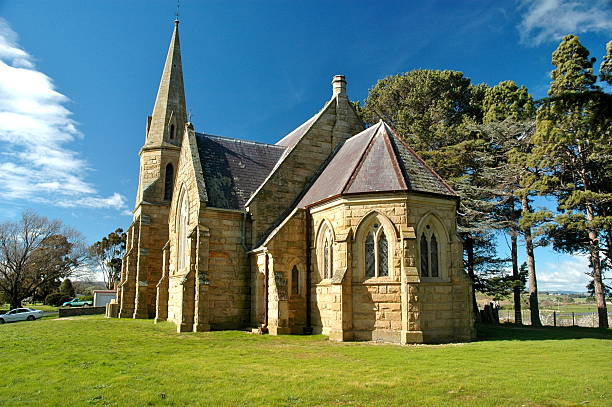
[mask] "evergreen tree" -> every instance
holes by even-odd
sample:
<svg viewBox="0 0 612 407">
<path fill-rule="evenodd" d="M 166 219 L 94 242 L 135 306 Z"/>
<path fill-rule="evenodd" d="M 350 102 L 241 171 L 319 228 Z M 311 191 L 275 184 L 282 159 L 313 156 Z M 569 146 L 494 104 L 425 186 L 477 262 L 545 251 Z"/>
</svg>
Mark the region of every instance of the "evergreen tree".
<svg viewBox="0 0 612 407">
<path fill-rule="evenodd" d="M 76 293 L 72 283 L 70 279 L 66 278 L 67 279 L 64 279 L 60 286 L 59 290 L 61 294 L 74 298 Z"/>
<path fill-rule="evenodd" d="M 609 41 L 606 45 L 606 54 L 603 58 L 602 63 L 600 67 L 600 79 L 605 82 L 612 86 L 612 41 Z"/>
<path fill-rule="evenodd" d="M 612 227 L 612 218 L 607 211 L 612 201 L 612 159 L 612 146 L 610 139 L 612 129 L 611 98 L 596 85 L 596 77 L 593 73 L 594 58 L 589 58 L 589 52 L 574 35 L 567 35 L 553 54 L 552 62 L 555 67 L 551 75 L 552 79 L 548 97 L 537 114 L 537 129 L 533 139 L 534 147 L 531 157 L 533 164 L 547 169 L 537 184 L 540 192 L 557 196 L 560 215 L 556 218 L 558 225 L 552 236 L 566 242 L 572 242 L 570 246 L 589 253 L 600 327 L 608 327 L 607 313 L 602 278 L 602 265 L 600 260 L 601 242 Z M 582 235 L 584 240 L 575 238 Z"/>
<path fill-rule="evenodd" d="M 505 81 L 488 90 L 483 101 L 484 124 L 474 127 L 487 142 L 488 148 L 481 158 L 488 183 L 496 200 L 495 210 L 489 215 L 494 219 L 490 222 L 509 234 L 511 242 L 512 279 L 498 278 L 494 280 L 512 288 L 516 323 L 522 323 L 521 302 L 520 296 L 522 287 L 518 261 L 518 238 L 521 234 L 526 242 L 531 292 L 532 325 L 540 325 L 537 297 L 537 290 L 533 252 L 532 225 L 526 224 L 522 214 L 527 212 L 529 200 L 530 188 L 525 188 L 524 182 L 534 169 L 526 166 L 524 156 L 531 148 L 530 140 L 534 127 L 535 108 L 533 99 L 524 86 L 518 87 L 513 81 Z"/>
</svg>

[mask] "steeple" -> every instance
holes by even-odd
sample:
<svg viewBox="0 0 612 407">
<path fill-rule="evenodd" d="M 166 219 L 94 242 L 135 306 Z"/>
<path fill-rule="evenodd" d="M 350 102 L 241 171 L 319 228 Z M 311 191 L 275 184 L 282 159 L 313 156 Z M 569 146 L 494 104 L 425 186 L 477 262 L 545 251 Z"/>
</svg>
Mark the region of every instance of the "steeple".
<svg viewBox="0 0 612 407">
<path fill-rule="evenodd" d="M 168 143 L 179 146 L 186 121 L 186 107 L 179 37 L 179 22 L 177 18 L 175 23 L 172 37 L 166 59 L 152 115 L 149 119 L 145 147 L 158 146 Z"/>
</svg>

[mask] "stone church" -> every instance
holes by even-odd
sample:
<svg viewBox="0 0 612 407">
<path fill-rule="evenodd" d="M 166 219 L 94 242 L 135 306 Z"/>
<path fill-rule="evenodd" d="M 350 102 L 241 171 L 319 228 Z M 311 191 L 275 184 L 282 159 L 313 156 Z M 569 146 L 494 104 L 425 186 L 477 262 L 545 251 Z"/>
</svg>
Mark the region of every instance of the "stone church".
<svg viewBox="0 0 612 407">
<path fill-rule="evenodd" d="M 405 343 L 464 341 L 474 337 L 470 281 L 463 269 L 462 246 L 456 231 L 457 194 L 383 121 L 366 128 L 347 98 L 345 77 L 337 74 L 332 81 L 331 97 L 317 113 L 273 145 L 198 132 L 187 120 L 178 26 L 176 21 L 152 115 L 147 120 L 145 145 L 140 150 L 140 171 L 137 197 L 118 289 L 118 316 L 122 318 L 152 318 L 175 323 L 179 332 L 235 329 L 252 329 L 273 334 L 321 333 L 336 341 L 365 340 Z"/>
</svg>

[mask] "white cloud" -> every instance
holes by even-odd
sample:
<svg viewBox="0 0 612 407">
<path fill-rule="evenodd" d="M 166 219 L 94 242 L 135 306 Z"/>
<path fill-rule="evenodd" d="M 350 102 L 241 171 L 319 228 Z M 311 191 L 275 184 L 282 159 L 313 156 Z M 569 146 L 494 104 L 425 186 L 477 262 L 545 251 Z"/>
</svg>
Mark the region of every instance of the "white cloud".
<svg viewBox="0 0 612 407">
<path fill-rule="evenodd" d="M 549 291 L 566 290 L 571 291 L 586 292 L 586 285 L 590 282 L 591 278 L 586 273 L 590 271 L 588 255 L 574 255 L 570 256 L 563 256 L 558 262 L 546 262 L 541 265 L 536 265 L 536 271 L 539 291 Z"/>
<path fill-rule="evenodd" d="M 612 33 L 612 2 L 608 0 L 520 0 L 519 10 L 522 14 L 522 20 L 518 27 L 521 40 L 524 44 L 539 45 L 548 41 L 556 41 L 568 34 L 576 34 L 592 32 Z"/>
<path fill-rule="evenodd" d="M 107 198 L 99 196 L 95 188 L 83 178 L 88 170 L 87 163 L 65 145 L 82 136 L 72 118 L 72 112 L 65 107 L 68 98 L 56 90 L 52 79 L 36 69 L 32 56 L 19 47 L 16 34 L 5 20 L 0 17 L 0 198 L 7 200 L 27 200 L 52 204 L 65 207 L 77 207 L 125 209 L 125 200 L 118 192 Z"/>
</svg>

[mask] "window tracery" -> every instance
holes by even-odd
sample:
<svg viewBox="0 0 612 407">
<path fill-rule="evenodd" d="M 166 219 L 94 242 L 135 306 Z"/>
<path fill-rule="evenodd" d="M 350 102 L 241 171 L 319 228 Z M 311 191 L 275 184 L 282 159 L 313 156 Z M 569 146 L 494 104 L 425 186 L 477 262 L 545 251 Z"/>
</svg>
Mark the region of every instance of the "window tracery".
<svg viewBox="0 0 612 407">
<path fill-rule="evenodd" d="M 370 227 L 367 233 L 364 245 L 365 275 L 366 278 L 381 277 L 385 277 L 389 276 L 389 243 L 383 227 L 378 223 L 373 223 Z"/>
<path fill-rule="evenodd" d="M 440 272 L 440 258 L 441 248 L 439 238 L 443 235 L 434 228 L 432 222 L 427 222 L 421 233 L 419 242 L 420 270 L 420 276 L 425 277 L 437 278 L 441 277 Z"/>
<path fill-rule="evenodd" d="M 320 266 L 322 273 L 322 278 L 328 279 L 333 277 L 333 244 L 334 244 L 332 231 L 330 226 L 326 223 L 322 227 L 320 233 L 319 239 L 320 257 Z"/>
</svg>

